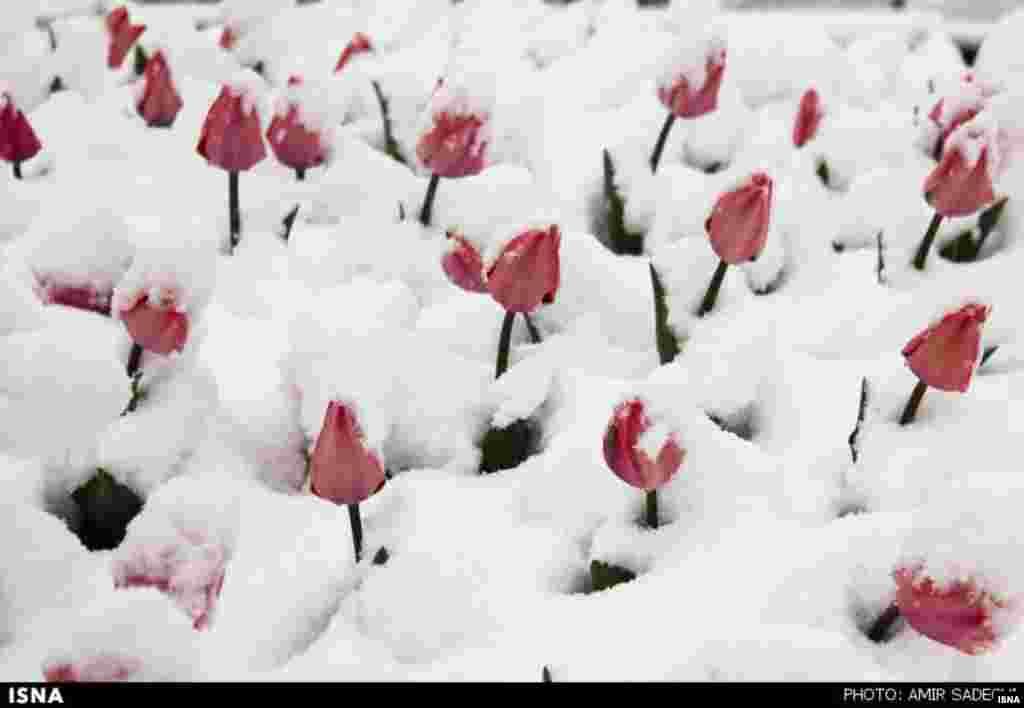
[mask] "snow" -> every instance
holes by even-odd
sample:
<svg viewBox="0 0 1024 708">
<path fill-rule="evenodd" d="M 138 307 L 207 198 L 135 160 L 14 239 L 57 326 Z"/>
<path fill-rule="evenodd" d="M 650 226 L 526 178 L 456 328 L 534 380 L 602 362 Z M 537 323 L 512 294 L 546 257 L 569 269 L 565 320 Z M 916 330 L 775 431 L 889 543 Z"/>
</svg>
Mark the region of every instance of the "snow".
<svg viewBox="0 0 1024 708">
<path fill-rule="evenodd" d="M 629 0 L 571 3 L 415 0 L 302 4 L 286 1 L 129 7 L 147 53 L 163 47 L 185 105 L 172 128 L 148 129 L 135 113 L 133 69 L 107 70 L 104 23 L 82 2 L 15 3 L 0 37 L 0 74 L 45 146 L 18 180 L 0 175 L 0 644 L 0 681 L 40 681 L 45 665 L 99 673 L 131 668 L 131 680 L 538 681 L 545 664 L 556 680 L 1011 681 L 1019 677 L 1024 648 L 1011 613 L 997 617 L 1007 640 L 992 653 L 969 658 L 897 624 L 891 640 L 875 644 L 864 633 L 894 596 L 893 568 L 912 559 L 943 583 L 967 573 L 1010 599 L 1021 594 L 1024 488 L 1015 451 L 1024 429 L 1024 316 L 1017 306 L 1022 255 L 1020 144 L 1024 135 L 1018 12 L 993 25 L 948 23 L 936 12 L 731 12 L 708 0 L 640 10 Z M 983 127 L 998 149 L 1005 211 L 975 262 L 953 263 L 939 252 L 978 223 L 977 217 L 944 220 L 924 272 L 910 262 L 932 215 L 921 189 L 935 163 L 921 145 L 931 108 L 944 97 L 944 115 L 974 103 L 953 38 L 987 34 L 975 71 L 980 87 L 997 85 L 978 120 L 949 138 L 955 146 Z M 268 122 L 296 104 L 302 124 L 334 135 L 333 159 L 301 180 L 270 156 L 240 178 L 241 243 L 227 255 L 227 179 L 194 152 L 204 118 L 225 84 Z M 534 343 L 522 316 L 514 321 L 508 372 L 493 379 L 503 310 L 491 297 L 458 289 L 440 267 L 453 230 L 490 262 L 518 232 L 555 224 L 561 233 L 559 292 L 530 316 L 543 341 Z M 331 400 L 347 403 L 390 474 L 385 486 L 361 504 L 365 550 L 355 563 L 347 511 L 310 494 L 305 467 Z M 928 390 L 912 425 L 897 422 L 916 381 L 899 350 L 940 313 L 970 297 L 992 305 L 982 348 L 997 347 L 962 394 Z M 713 311 L 695 314 L 718 264 L 704 225 L 717 197 L 757 169 L 772 175 L 774 200 L 766 249 L 757 261 L 728 269 Z M 678 472 L 658 493 L 660 526 L 643 527 L 644 496 L 608 470 L 600 446 L 615 405 L 642 397 L 654 423 L 637 445 L 652 458 L 671 435 L 687 453 Z M 478 176 L 441 180 L 429 228 L 417 221 L 428 183 L 414 161 L 418 133 L 439 109 L 487 113 L 488 164 Z M 666 59 L 690 52 L 672 71 L 703 71 L 709 30 L 729 43 L 718 110 L 695 121 L 675 121 L 656 175 L 647 164 L 666 114 L 655 93 Z M 76 536 L 75 490 L 101 468 L 145 501 L 118 549 L 89 551 Z M 125 374 L 132 342 L 117 313 L 142 295 L 188 313 L 191 330 L 183 353 L 143 354 L 136 383 Z M 519 420 L 537 432 L 532 454 L 515 468 L 480 476 L 483 437 Z M 616 255 L 608 247 L 602 151 L 611 157 L 628 228 L 643 235 L 642 255 Z M 649 265 L 662 281 L 679 357 L 659 365 Z M 813 86 L 827 108 L 817 137 L 800 150 L 791 142 L 798 101 Z M 590 593 L 592 561 L 620 565 L 638 577 L 614 588 Z M 112 316 L 55 303 L 61 287 L 111 301 Z M 375 47 L 334 75 L 338 54 L 357 30 Z M 379 82 L 403 165 L 385 154 L 384 125 L 371 81 Z M 235 50 L 220 49 L 218 20 L 240 30 Z M 36 14 L 50 14 L 58 51 L 33 24 Z M 869 393 L 852 454 L 862 379 Z M 282 218 L 298 205 L 289 239 L 282 240 Z M 57 75 L 68 90 L 49 93 Z"/>
</svg>

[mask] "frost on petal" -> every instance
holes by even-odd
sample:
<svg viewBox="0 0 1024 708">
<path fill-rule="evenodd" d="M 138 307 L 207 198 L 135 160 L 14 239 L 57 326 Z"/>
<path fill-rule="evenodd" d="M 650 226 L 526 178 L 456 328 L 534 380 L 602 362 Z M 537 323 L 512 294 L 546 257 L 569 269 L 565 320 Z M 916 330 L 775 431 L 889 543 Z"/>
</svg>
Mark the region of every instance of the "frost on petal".
<svg viewBox="0 0 1024 708">
<path fill-rule="evenodd" d="M 699 117 L 714 111 L 718 106 L 718 98 L 726 67 L 726 46 L 723 39 L 715 34 L 700 38 L 697 42 L 684 42 L 668 56 L 657 82 L 657 96 L 664 106 L 679 118 L 690 119 Z"/>
</svg>

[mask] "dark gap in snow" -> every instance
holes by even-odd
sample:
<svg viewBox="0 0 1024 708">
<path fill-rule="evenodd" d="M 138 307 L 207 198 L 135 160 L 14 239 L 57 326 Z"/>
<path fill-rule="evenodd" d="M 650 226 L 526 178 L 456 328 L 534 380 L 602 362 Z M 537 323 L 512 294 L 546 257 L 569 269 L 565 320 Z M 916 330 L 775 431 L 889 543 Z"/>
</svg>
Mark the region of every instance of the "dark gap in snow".
<svg viewBox="0 0 1024 708">
<path fill-rule="evenodd" d="M 618 585 L 632 581 L 636 578 L 637 574 L 630 570 L 616 565 L 597 560 L 592 560 L 590 566 L 589 585 L 584 594 L 588 594 L 612 588 Z"/>
<path fill-rule="evenodd" d="M 144 502 L 133 490 L 117 481 L 111 474 L 99 468 L 92 478 L 72 493 L 71 498 L 77 506 L 77 524 L 72 529 L 86 548 L 91 551 L 116 549 L 125 538 L 127 526 L 143 508 Z"/>
<path fill-rule="evenodd" d="M 977 58 L 981 46 L 980 42 L 975 42 L 964 39 L 957 39 L 956 45 L 967 67 L 973 67 Z"/>
<path fill-rule="evenodd" d="M 532 455 L 539 451 L 540 427 L 534 420 L 517 420 L 505 428 L 490 427 L 480 442 L 481 455 L 480 474 L 488 474 L 517 467 Z"/>
<path fill-rule="evenodd" d="M 732 434 L 746 441 L 750 442 L 757 433 L 755 421 L 756 415 L 755 405 L 751 404 L 741 410 L 729 415 L 720 415 L 714 412 L 706 411 L 708 418 L 717 426 L 724 431 Z"/>
</svg>

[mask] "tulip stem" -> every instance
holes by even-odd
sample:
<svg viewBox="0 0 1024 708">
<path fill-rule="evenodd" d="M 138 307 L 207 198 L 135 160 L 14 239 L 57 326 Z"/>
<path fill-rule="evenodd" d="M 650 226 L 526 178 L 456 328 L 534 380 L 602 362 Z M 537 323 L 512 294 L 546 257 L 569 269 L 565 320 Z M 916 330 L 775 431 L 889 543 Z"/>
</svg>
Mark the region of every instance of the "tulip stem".
<svg viewBox="0 0 1024 708">
<path fill-rule="evenodd" d="M 126 371 L 129 378 L 134 378 L 139 371 L 143 349 L 139 344 L 133 343 L 130 353 L 128 362 L 126 367 Z"/>
<path fill-rule="evenodd" d="M 19 180 L 23 180 L 21 165 L 21 161 L 17 160 L 13 162 L 13 174 L 15 179 Z"/>
<path fill-rule="evenodd" d="M 432 211 L 440 178 L 438 174 L 432 174 L 428 186 L 424 202 L 420 213 L 419 220 L 424 227 L 429 227 L 431 224 Z"/>
<path fill-rule="evenodd" d="M 900 421 L 900 425 L 906 425 L 910 423 L 914 420 L 918 408 L 926 392 L 928 387 L 926 383 L 919 380 L 915 386 L 903 412 Z"/>
<path fill-rule="evenodd" d="M 507 369 L 508 365 L 510 349 L 511 335 L 516 312 L 507 311 L 504 317 L 499 339 L 496 368 L 496 379 L 500 378 Z"/>
<path fill-rule="evenodd" d="M 868 639 L 876 643 L 880 642 L 886 637 L 892 626 L 900 616 L 900 612 L 897 605 L 893 603 L 879 616 L 868 630 L 867 635 Z"/>
<path fill-rule="evenodd" d="M 543 342 L 540 333 L 529 314 L 524 314 L 524 318 L 532 343 L 537 344 Z"/>
<path fill-rule="evenodd" d="M 306 173 L 306 168 L 296 168 L 295 173 L 297 181 L 305 181 Z"/>
<path fill-rule="evenodd" d="M 356 564 L 361 562 L 363 541 L 363 534 L 362 523 L 359 504 L 347 504 L 350 521 Z"/>
<path fill-rule="evenodd" d="M 235 171 L 229 171 L 229 209 L 230 231 L 230 251 L 233 255 L 234 248 L 238 245 L 241 226 L 240 222 L 239 203 L 239 173 Z"/>
<path fill-rule="evenodd" d="M 654 529 L 658 529 L 658 512 L 657 489 L 646 490 L 645 497 L 646 502 L 645 507 L 645 517 L 648 528 Z"/>
<path fill-rule="evenodd" d="M 729 264 L 722 259 L 716 269 L 697 314 L 700 318 L 710 312 L 713 308 L 715 304 L 723 282 Z"/>
<path fill-rule="evenodd" d="M 913 266 L 920 271 L 924 270 L 928 254 L 931 248 L 943 219 L 942 213 L 936 212 L 931 221 L 924 237 L 920 244 L 913 261 Z"/>
<path fill-rule="evenodd" d="M 670 111 L 663 125 L 649 162 L 652 173 L 656 173 L 670 132 L 676 118 L 675 114 Z"/>
</svg>

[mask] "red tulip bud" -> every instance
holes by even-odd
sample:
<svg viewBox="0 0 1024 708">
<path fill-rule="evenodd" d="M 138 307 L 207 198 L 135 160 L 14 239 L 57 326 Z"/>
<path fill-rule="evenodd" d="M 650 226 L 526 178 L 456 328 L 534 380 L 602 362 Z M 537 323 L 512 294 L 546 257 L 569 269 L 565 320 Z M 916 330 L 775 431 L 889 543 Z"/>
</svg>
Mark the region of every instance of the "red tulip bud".
<svg viewBox="0 0 1024 708">
<path fill-rule="evenodd" d="M 420 163 L 434 175 L 447 178 L 459 178 L 480 173 L 485 168 L 485 153 L 490 141 L 489 116 L 486 112 L 471 109 L 449 91 L 443 81 L 439 81 L 428 108 L 429 120 L 420 134 L 417 144 L 416 153 Z"/>
<path fill-rule="evenodd" d="M 793 130 L 793 140 L 795 147 L 800 148 L 815 137 L 824 113 L 819 94 L 814 88 L 810 88 L 803 95 L 801 99 Z"/>
<path fill-rule="evenodd" d="M 685 458 L 685 452 L 678 444 L 675 433 L 659 430 L 659 426 L 653 426 L 647 415 L 643 401 L 633 399 L 617 405 L 606 431 L 603 446 L 605 460 L 611 470 L 621 479 L 632 486 L 649 491 L 661 487 L 675 475 Z"/>
<path fill-rule="evenodd" d="M 141 670 L 142 664 L 138 658 L 112 654 L 99 654 L 76 662 L 66 661 L 49 662 L 43 666 L 44 681 L 57 683 L 80 682 L 104 682 L 125 681 Z"/>
<path fill-rule="evenodd" d="M 659 99 L 666 108 L 679 118 L 690 119 L 700 117 L 717 109 L 718 97 L 726 65 L 726 49 L 715 42 L 710 48 L 699 71 L 695 72 L 691 70 L 677 71 L 664 77 L 659 83 L 657 91 Z"/>
<path fill-rule="evenodd" d="M 369 37 L 360 32 L 356 32 L 341 54 L 334 70 L 335 73 L 340 72 L 348 63 L 352 58 L 358 54 L 369 52 L 373 50 Z"/>
<path fill-rule="evenodd" d="M 238 34 L 232 28 L 230 25 L 226 25 L 221 33 L 218 44 L 223 49 L 230 51 L 237 45 L 238 39 Z"/>
<path fill-rule="evenodd" d="M 994 141 L 990 140 L 984 130 L 975 128 L 972 123 L 961 127 L 951 135 L 940 163 L 927 178 L 924 185 L 925 200 L 940 214 L 946 217 L 970 216 L 995 200 L 993 177 L 996 165 Z"/>
<path fill-rule="evenodd" d="M 529 313 L 540 305 L 553 303 L 559 286 L 560 274 L 559 250 L 560 246 L 560 232 L 556 224 L 547 229 L 532 229 L 519 234 L 506 244 L 487 272 L 487 287 L 493 298 L 508 312 Z"/>
<path fill-rule="evenodd" d="M 108 67 L 112 69 L 119 68 L 132 46 L 146 29 L 146 25 L 131 25 L 128 10 L 125 6 L 120 6 L 108 14 L 106 22 L 109 39 L 108 62 Z"/>
<path fill-rule="evenodd" d="M 47 278 L 42 278 L 37 281 L 36 291 L 43 303 L 47 305 L 59 305 L 89 311 L 108 316 L 111 312 L 112 289 L 108 288 L 104 290 L 87 285 L 79 286 L 63 285 Z"/>
<path fill-rule="evenodd" d="M 175 310 L 172 302 L 157 305 L 151 304 L 145 296 L 140 296 L 137 300 L 119 313 L 133 341 L 143 349 L 154 353 L 166 355 L 174 351 L 182 352 L 188 336 L 189 320 L 186 313 Z"/>
<path fill-rule="evenodd" d="M 1008 600 L 983 588 L 971 577 L 938 583 L 919 566 L 899 567 L 893 574 L 897 589 L 896 603 L 902 615 L 915 630 L 926 637 L 970 655 L 982 654 L 994 648 L 1000 638 L 999 616 L 1016 613 Z"/>
<path fill-rule="evenodd" d="M 447 233 L 448 246 L 442 259 L 442 267 L 449 280 L 454 284 L 467 291 L 477 293 L 488 293 L 488 287 L 485 281 L 483 264 L 480 254 L 474 246 L 456 233 L 451 231 Z"/>
<path fill-rule="evenodd" d="M 723 262 L 733 265 L 755 260 L 765 247 L 770 224 L 773 187 L 772 179 L 764 172 L 756 172 L 738 187 L 720 195 L 705 225 L 714 251 Z"/>
<path fill-rule="evenodd" d="M 239 172 L 248 170 L 266 158 L 266 150 L 263 143 L 259 116 L 254 100 L 243 89 L 225 86 L 211 107 L 204 124 L 197 150 L 208 162 L 230 172 Z"/>
<path fill-rule="evenodd" d="M 295 170 L 303 170 L 323 164 L 327 158 L 327 149 L 323 146 L 321 134 L 317 128 L 304 121 L 300 107 L 295 101 L 281 101 L 267 131 L 267 139 L 275 156 L 281 164 Z M 291 76 L 288 82 L 289 87 L 302 86 L 301 77 Z"/>
<path fill-rule="evenodd" d="M 150 127 L 168 127 L 173 124 L 179 111 L 183 106 L 183 102 L 176 89 L 163 52 L 156 50 L 146 64 L 144 72 L 144 91 L 137 105 L 137 111 Z"/>
<path fill-rule="evenodd" d="M 311 460 L 310 470 L 312 493 L 337 504 L 358 504 L 373 495 L 385 483 L 385 472 L 382 462 L 376 453 L 368 448 L 354 410 L 347 404 L 332 400 L 327 408 L 323 424 Z"/>
<path fill-rule="evenodd" d="M 24 114 L 16 105 L 13 98 L 9 92 L 5 91 L 0 94 L 0 158 L 9 162 L 20 162 L 30 159 L 40 152 L 42 147 L 40 142 Z"/>
<path fill-rule="evenodd" d="M 921 381 L 931 387 L 946 391 L 966 392 L 979 357 L 982 326 L 990 312 L 990 308 L 984 304 L 969 303 L 957 310 L 947 314 L 936 324 L 929 327 L 914 337 L 901 351 L 908 366 Z"/>
</svg>

